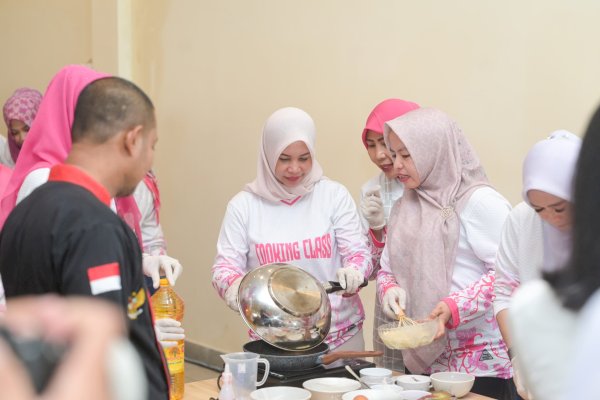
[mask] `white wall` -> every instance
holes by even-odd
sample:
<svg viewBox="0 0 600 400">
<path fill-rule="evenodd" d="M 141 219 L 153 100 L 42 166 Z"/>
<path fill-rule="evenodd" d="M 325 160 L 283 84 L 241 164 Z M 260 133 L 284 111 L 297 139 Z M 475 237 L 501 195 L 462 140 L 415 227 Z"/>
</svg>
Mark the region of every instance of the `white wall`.
<svg viewBox="0 0 600 400">
<path fill-rule="evenodd" d="M 529 146 L 555 129 L 564 128 L 580 134 L 600 96 L 600 56 L 594 39 L 600 37 L 599 1 L 530 1 L 385 1 L 312 0 L 299 2 L 274 0 L 240 2 L 235 0 L 205 1 L 182 0 L 151 8 L 144 2 L 136 12 L 136 70 L 142 84 L 151 92 L 159 111 L 160 141 L 156 165 L 163 195 L 163 219 L 172 254 L 185 264 L 185 278 L 177 287 L 187 301 L 186 323 L 189 337 L 200 343 L 225 350 L 235 350 L 247 340 L 241 318 L 229 311 L 210 286 L 210 270 L 215 252 L 215 243 L 227 201 L 254 177 L 259 138 L 264 119 L 278 107 L 292 105 L 306 109 L 314 118 L 318 129 L 317 156 L 328 176 L 344 183 L 356 195 L 361 184 L 375 173 L 359 138 L 367 114 L 378 101 L 388 97 L 400 97 L 445 110 L 456 118 L 478 151 L 494 185 L 514 203 L 519 201 L 521 160 Z M 363 294 L 369 312 L 373 306 L 373 287 Z"/>
</svg>

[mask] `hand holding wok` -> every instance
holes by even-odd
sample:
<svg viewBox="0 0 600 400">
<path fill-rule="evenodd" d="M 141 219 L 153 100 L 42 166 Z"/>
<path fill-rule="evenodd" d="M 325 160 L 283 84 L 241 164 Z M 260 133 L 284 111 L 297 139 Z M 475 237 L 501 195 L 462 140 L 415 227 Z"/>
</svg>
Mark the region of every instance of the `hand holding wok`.
<svg viewBox="0 0 600 400">
<path fill-rule="evenodd" d="M 366 280 L 363 273 L 352 267 L 345 267 L 337 270 L 337 276 L 340 286 L 344 289 L 343 294 L 351 295 L 356 293 L 360 287 L 362 287 Z"/>
<path fill-rule="evenodd" d="M 238 291 L 240 284 L 242 280 L 242 277 L 239 277 L 233 282 L 227 290 L 225 294 L 225 299 L 228 306 L 235 312 L 239 312 L 238 303 Z"/>
</svg>

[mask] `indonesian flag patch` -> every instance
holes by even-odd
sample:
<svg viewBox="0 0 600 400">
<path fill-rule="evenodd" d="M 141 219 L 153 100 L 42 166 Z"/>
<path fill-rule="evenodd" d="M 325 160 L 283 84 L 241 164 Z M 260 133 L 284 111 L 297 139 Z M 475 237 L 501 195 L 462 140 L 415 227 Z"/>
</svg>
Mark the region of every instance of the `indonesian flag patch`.
<svg viewBox="0 0 600 400">
<path fill-rule="evenodd" d="M 122 290 L 121 282 L 120 269 L 119 264 L 116 262 L 88 268 L 88 277 L 90 282 L 91 294 L 96 295 L 112 291 Z"/>
</svg>

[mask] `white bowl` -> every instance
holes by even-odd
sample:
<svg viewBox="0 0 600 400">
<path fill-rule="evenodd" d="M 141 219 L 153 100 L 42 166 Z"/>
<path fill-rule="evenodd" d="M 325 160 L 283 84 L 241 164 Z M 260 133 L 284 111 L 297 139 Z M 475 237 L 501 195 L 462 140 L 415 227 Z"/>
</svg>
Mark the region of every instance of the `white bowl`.
<svg viewBox="0 0 600 400">
<path fill-rule="evenodd" d="M 365 396 L 369 400 L 416 400 L 432 393 L 425 391 L 410 390 L 398 392 L 394 391 L 371 389 L 364 389 L 362 390 L 358 390 L 346 393 L 342 396 L 342 400 L 353 400 L 356 396 L 360 395 Z"/>
<path fill-rule="evenodd" d="M 312 396 L 312 400 L 341 400 L 343 394 L 360 388 L 361 384 L 355 380 L 346 378 L 328 377 L 323 378 L 317 378 L 308 380 L 303 383 L 303 387 L 311 392 Z"/>
<path fill-rule="evenodd" d="M 474 384 L 475 378 L 474 376 L 466 373 L 454 372 L 439 372 L 431 375 L 431 381 L 435 390 L 438 391 L 445 391 L 455 396 L 460 397 L 465 396 L 470 391 Z"/>
<path fill-rule="evenodd" d="M 395 382 L 406 390 L 420 390 L 425 391 L 429 390 L 431 385 L 431 381 L 430 377 L 422 375 L 401 375 L 397 377 Z"/>
<path fill-rule="evenodd" d="M 366 383 L 370 385 L 373 384 L 384 384 L 388 383 L 392 375 L 392 371 L 390 369 L 382 368 L 364 368 L 359 371 L 361 379 Z"/>
<path fill-rule="evenodd" d="M 280 386 L 273 386 L 275 387 L 262 388 L 251 392 L 250 396 L 252 400 L 307 400 L 311 399 L 311 393 L 307 390 L 299 388 L 294 387 Z"/>
</svg>

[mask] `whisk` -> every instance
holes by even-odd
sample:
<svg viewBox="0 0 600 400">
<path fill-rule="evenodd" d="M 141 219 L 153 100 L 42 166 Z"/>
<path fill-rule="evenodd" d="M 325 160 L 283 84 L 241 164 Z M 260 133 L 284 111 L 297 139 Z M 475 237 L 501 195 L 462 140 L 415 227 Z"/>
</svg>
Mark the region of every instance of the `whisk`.
<svg viewBox="0 0 600 400">
<path fill-rule="evenodd" d="M 418 325 L 418 322 L 406 316 L 402 310 L 398 315 L 398 326 L 396 327 L 402 327 L 409 326 Z"/>
</svg>

